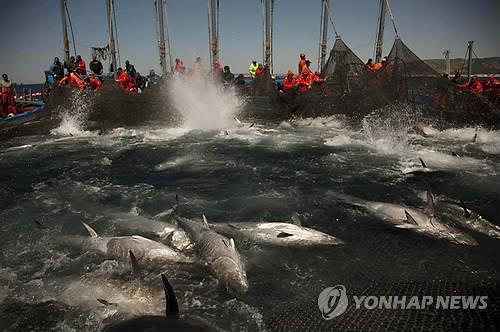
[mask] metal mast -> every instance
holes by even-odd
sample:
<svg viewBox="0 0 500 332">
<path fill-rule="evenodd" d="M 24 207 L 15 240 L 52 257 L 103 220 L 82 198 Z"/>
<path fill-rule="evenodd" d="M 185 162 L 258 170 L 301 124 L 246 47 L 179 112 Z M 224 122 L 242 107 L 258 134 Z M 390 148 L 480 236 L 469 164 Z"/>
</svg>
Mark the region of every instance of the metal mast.
<svg viewBox="0 0 500 332">
<path fill-rule="evenodd" d="M 449 51 L 448 49 L 443 52 L 445 59 L 445 73 L 448 77 L 450 74 L 451 69 L 450 58 L 450 49 Z"/>
<path fill-rule="evenodd" d="M 467 76 L 467 81 L 470 81 L 472 72 L 472 61 L 473 45 L 474 41 L 469 41 L 468 44 L 468 57 Z"/>
<path fill-rule="evenodd" d="M 318 62 L 318 70 L 321 71 L 324 66 L 327 52 L 327 44 L 328 26 L 329 4 L 330 0 L 322 0 L 321 16 L 320 31 L 319 57 Z"/>
<path fill-rule="evenodd" d="M 263 29 L 263 64 L 265 69 L 267 67 L 268 73 L 272 74 L 272 43 L 273 15 L 272 15 L 274 4 L 274 0 L 261 0 L 262 11 Z"/>
<path fill-rule="evenodd" d="M 64 61 L 68 64 L 70 56 L 69 49 L 69 43 L 67 27 L 66 18 L 66 14 L 65 10 L 66 6 L 66 0 L 60 0 L 60 6 L 62 22 L 63 40 Z"/>
<path fill-rule="evenodd" d="M 377 32 L 375 46 L 375 63 L 381 62 L 380 61 L 382 57 L 384 32 L 385 22 L 387 7 L 387 5 L 386 0 L 380 0 L 380 8 Z"/>
<path fill-rule="evenodd" d="M 167 68 L 166 57 L 165 40 L 164 17 L 164 4 L 163 0 L 155 0 L 155 7 L 157 16 L 158 36 L 158 44 L 160 60 L 160 65 L 162 73 L 164 77 L 166 76 L 168 71 Z"/>
<path fill-rule="evenodd" d="M 216 61 L 219 60 L 219 0 L 208 0 L 208 15 L 209 37 L 210 59 L 211 66 L 212 70 Z"/>
<path fill-rule="evenodd" d="M 108 23 L 109 39 L 109 45 L 111 56 L 112 70 L 110 70 L 113 74 L 116 73 L 117 69 L 116 52 L 113 25 L 114 0 L 106 0 L 107 14 Z"/>
</svg>

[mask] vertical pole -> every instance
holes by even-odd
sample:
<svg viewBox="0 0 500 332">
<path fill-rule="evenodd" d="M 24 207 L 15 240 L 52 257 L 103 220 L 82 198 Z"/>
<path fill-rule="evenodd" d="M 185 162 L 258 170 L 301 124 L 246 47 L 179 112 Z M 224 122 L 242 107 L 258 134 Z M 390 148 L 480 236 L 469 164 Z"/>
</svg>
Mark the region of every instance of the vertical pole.
<svg viewBox="0 0 500 332">
<path fill-rule="evenodd" d="M 167 73 L 166 55 L 165 44 L 165 40 L 164 17 L 164 7 L 163 0 L 156 0 L 155 2 L 157 14 L 157 18 L 158 30 L 159 33 L 158 38 L 158 44 L 160 60 L 160 64 L 162 75 L 165 77 Z"/>
<path fill-rule="evenodd" d="M 167 39 L 167 47 L 169 60 L 170 68 L 171 73 L 173 70 L 173 62 L 171 50 L 171 38 L 168 26 L 168 14 L 166 6 L 167 6 L 167 1 L 165 0 L 165 20 Z"/>
<path fill-rule="evenodd" d="M 470 81 L 472 72 L 472 61 L 473 45 L 474 41 L 469 41 L 468 44 L 468 57 L 467 76 L 467 81 Z"/>
<path fill-rule="evenodd" d="M 106 0 L 107 10 L 108 27 L 109 35 L 109 44 L 111 56 L 111 61 L 113 69 L 112 73 L 115 74 L 117 70 L 116 52 L 114 34 L 113 25 L 113 21 L 114 1 L 112 0 Z"/>
<path fill-rule="evenodd" d="M 64 60 L 67 64 L 69 61 L 70 56 L 69 51 L 69 44 L 67 27 L 66 18 L 65 7 L 66 9 L 66 0 L 60 0 L 60 7 L 62 22 L 63 42 Z"/>
<path fill-rule="evenodd" d="M 319 49 L 320 47 L 318 66 L 318 70 L 321 71 L 324 66 L 326 57 L 327 49 L 327 38 L 328 30 L 329 0 L 322 0 L 321 19 L 320 33 L 321 35 L 320 40 L 320 44 Z"/>
<path fill-rule="evenodd" d="M 384 30 L 385 26 L 385 19 L 387 8 L 386 0 L 380 0 L 380 8 L 378 25 L 376 42 L 375 45 L 375 63 L 381 62 L 380 61 L 382 57 L 383 47 Z"/>
<path fill-rule="evenodd" d="M 445 73 L 448 77 L 450 74 L 451 69 L 450 60 L 450 50 L 446 50 L 444 51 L 445 61 Z"/>
<path fill-rule="evenodd" d="M 263 0 L 264 6 L 264 55 L 263 64 L 266 69 L 270 72 L 271 60 L 271 18 L 270 14 L 271 10 L 271 0 Z"/>
<path fill-rule="evenodd" d="M 219 21 L 218 23 L 219 15 L 219 0 L 208 0 L 208 12 L 209 38 L 210 58 L 210 62 L 212 70 L 216 61 L 219 60 Z"/>
</svg>

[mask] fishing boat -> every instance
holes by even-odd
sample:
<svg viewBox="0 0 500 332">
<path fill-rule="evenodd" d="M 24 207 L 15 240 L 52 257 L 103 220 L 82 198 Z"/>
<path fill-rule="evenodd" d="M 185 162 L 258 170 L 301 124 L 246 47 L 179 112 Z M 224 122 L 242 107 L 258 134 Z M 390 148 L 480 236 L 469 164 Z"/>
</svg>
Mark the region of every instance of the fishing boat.
<svg viewBox="0 0 500 332">
<path fill-rule="evenodd" d="M 37 118 L 44 109 L 44 103 L 36 101 L 24 101 L 20 100 L 16 101 L 16 105 L 17 113 L 14 115 L 10 115 L 0 118 L 1 122 L 2 120 L 2 125 L 6 123 L 11 124 L 17 124 L 26 122 L 31 121 Z"/>
</svg>

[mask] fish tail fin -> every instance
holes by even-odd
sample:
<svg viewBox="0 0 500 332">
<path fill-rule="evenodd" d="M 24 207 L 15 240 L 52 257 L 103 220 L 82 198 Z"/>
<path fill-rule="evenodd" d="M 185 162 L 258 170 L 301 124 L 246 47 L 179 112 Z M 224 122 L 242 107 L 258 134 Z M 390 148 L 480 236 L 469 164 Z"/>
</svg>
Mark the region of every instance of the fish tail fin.
<svg viewBox="0 0 500 332">
<path fill-rule="evenodd" d="M 89 234 L 89 236 L 95 238 L 99 237 L 95 230 L 87 224 L 83 222 L 81 222 L 82 224 L 85 228 Z"/>
<path fill-rule="evenodd" d="M 165 275 L 166 274 L 161 274 L 166 301 L 166 314 L 167 318 L 174 319 L 179 319 L 179 309 L 178 304 L 175 293 L 171 285 Z"/>
</svg>

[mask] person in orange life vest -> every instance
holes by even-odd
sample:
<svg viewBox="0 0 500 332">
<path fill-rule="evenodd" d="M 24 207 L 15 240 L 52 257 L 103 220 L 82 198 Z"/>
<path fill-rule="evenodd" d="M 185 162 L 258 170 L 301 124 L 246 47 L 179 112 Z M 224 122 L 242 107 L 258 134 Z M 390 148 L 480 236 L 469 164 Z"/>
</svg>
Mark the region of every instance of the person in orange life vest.
<svg viewBox="0 0 500 332">
<path fill-rule="evenodd" d="M 87 75 L 86 68 L 86 64 L 84 60 L 82 59 L 80 55 L 77 55 L 76 60 L 76 66 L 77 64 L 76 72 L 77 74 L 85 76 Z"/>
<path fill-rule="evenodd" d="M 311 72 L 305 68 L 303 68 L 303 70 L 298 80 L 298 87 L 299 85 L 298 91 L 299 93 L 303 93 L 312 88 L 312 83 L 313 85 L 314 78 L 313 74 L 309 73 Z"/>
<path fill-rule="evenodd" d="M 185 67 L 182 61 L 178 58 L 176 58 L 175 61 L 174 71 L 178 73 L 184 73 L 185 71 Z"/>
<path fill-rule="evenodd" d="M 304 53 L 300 53 L 300 59 L 298 63 L 298 72 L 299 78 L 304 66 L 306 66 L 306 55 Z"/>
<path fill-rule="evenodd" d="M 294 75 L 294 73 L 290 70 L 289 69 L 286 78 L 283 79 L 283 90 L 286 94 L 290 94 L 295 92 L 296 91 L 297 83 L 297 79 Z"/>
<path fill-rule="evenodd" d="M 193 68 L 193 72 L 196 76 L 196 74 L 201 74 L 203 72 L 203 68 L 202 61 L 201 57 L 197 57 L 194 64 Z"/>
<path fill-rule="evenodd" d="M 120 67 L 117 72 L 117 78 L 116 80 L 123 89 L 128 90 L 129 80 L 129 78 L 127 72 L 125 71 Z"/>
<path fill-rule="evenodd" d="M 255 73 L 255 77 L 259 77 L 263 74 L 264 70 L 262 64 L 259 64 L 257 68 Z"/>
<path fill-rule="evenodd" d="M 88 83 L 92 90 L 96 90 L 100 88 L 102 84 L 102 83 L 98 77 L 96 76 L 89 76 L 88 79 Z"/>
<path fill-rule="evenodd" d="M 58 83 L 58 85 L 64 85 L 68 84 L 72 86 L 81 89 L 85 89 L 86 85 L 85 81 L 80 78 L 75 72 L 71 71 L 69 71 Z"/>
<path fill-rule="evenodd" d="M 467 85 L 466 88 L 477 94 L 477 93 L 481 93 L 483 90 L 483 86 L 480 80 L 477 76 L 474 76 L 471 80 Z"/>
<path fill-rule="evenodd" d="M 3 74 L 0 83 L 1 90 L 0 97 L 0 113 L 2 116 L 6 116 L 10 114 L 14 115 L 18 112 L 16 110 L 15 91 L 14 87 L 12 83 L 9 79 L 7 74 Z"/>
<path fill-rule="evenodd" d="M 137 88 L 136 79 L 137 73 L 134 66 L 132 65 L 130 65 L 129 70 L 127 74 L 129 79 L 128 84 L 128 91 L 134 92 L 138 91 Z"/>
<path fill-rule="evenodd" d="M 375 69 L 375 64 L 374 64 L 372 59 L 370 58 L 366 64 L 367 67 L 369 71 L 373 73 L 377 71 L 376 67 Z"/>
<path fill-rule="evenodd" d="M 321 78 L 320 75 L 321 75 L 319 71 L 315 71 L 317 72 L 314 72 L 313 77 L 313 82 L 316 84 L 322 84 L 326 82 L 326 79 Z"/>
<path fill-rule="evenodd" d="M 385 64 L 387 60 L 385 56 L 381 61 L 382 62 L 377 63 L 373 65 L 373 72 L 376 72 L 380 70 Z"/>
</svg>

